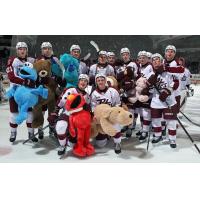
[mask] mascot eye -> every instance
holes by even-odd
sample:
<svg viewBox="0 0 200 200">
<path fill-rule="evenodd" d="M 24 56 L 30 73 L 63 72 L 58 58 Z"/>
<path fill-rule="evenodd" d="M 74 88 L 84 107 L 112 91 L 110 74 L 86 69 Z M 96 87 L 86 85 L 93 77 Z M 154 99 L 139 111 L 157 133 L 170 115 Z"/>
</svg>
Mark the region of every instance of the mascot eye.
<svg viewBox="0 0 200 200">
<path fill-rule="evenodd" d="M 69 92 L 66 94 L 70 95 L 72 93 Z"/>
<path fill-rule="evenodd" d="M 64 99 L 67 99 L 67 97 L 64 97 Z"/>
<path fill-rule="evenodd" d="M 120 111 L 117 112 L 120 113 Z"/>
</svg>

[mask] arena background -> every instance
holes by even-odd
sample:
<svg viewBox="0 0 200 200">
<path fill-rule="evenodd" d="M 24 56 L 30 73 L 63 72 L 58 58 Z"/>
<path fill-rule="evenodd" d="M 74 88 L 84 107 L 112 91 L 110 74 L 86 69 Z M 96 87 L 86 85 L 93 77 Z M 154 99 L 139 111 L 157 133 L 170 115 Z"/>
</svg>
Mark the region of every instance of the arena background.
<svg viewBox="0 0 200 200">
<path fill-rule="evenodd" d="M 80 44 L 82 51 L 82 58 L 89 52 L 91 53 L 91 59 L 96 59 L 96 54 L 95 49 L 91 46 L 89 42 L 93 40 L 99 45 L 100 49 L 110 51 L 114 51 L 118 57 L 119 56 L 119 52 L 122 47 L 126 47 L 130 48 L 132 54 L 132 58 L 136 58 L 137 53 L 141 50 L 149 51 L 154 53 L 157 52 L 163 54 L 166 45 L 171 44 L 175 45 L 177 49 L 177 56 L 181 56 L 185 58 L 187 62 L 187 65 L 190 70 L 192 74 L 196 74 L 195 79 L 199 79 L 200 67 L 200 35 L 0 35 L 0 71 L 5 71 L 5 67 L 8 57 L 15 54 L 15 48 L 16 42 L 21 41 L 26 41 L 29 47 L 29 55 L 34 57 L 40 55 L 40 46 L 43 41 L 48 41 L 52 43 L 54 52 L 58 57 L 65 52 L 69 52 L 69 49 L 72 44 Z"/>
</svg>

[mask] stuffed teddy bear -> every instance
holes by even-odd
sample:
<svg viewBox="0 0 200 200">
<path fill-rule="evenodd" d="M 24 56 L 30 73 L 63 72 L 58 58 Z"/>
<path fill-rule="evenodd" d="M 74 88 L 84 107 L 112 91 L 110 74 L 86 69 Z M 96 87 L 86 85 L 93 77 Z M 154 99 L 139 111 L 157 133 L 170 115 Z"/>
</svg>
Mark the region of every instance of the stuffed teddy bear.
<svg viewBox="0 0 200 200">
<path fill-rule="evenodd" d="M 77 87 L 78 83 L 78 78 L 79 64 L 79 60 L 73 57 L 69 54 L 66 54 L 66 53 L 62 55 L 61 54 L 60 61 L 63 65 L 65 69 L 64 73 L 64 77 L 67 83 L 66 86 L 66 88 L 73 87 Z"/>
<path fill-rule="evenodd" d="M 149 93 L 147 87 L 147 79 L 143 77 L 141 77 L 136 81 L 135 96 L 133 97 L 129 97 L 128 99 L 131 103 L 135 103 L 137 100 L 141 102 L 147 102 L 149 99 L 149 95 L 148 97 Z"/>
<path fill-rule="evenodd" d="M 110 87 L 112 87 L 116 89 L 117 91 L 118 89 L 118 83 L 115 77 L 111 76 L 107 76 L 106 79 L 107 81 L 107 85 Z"/>
<path fill-rule="evenodd" d="M 73 149 L 73 153 L 77 156 L 82 157 L 89 156 L 95 153 L 94 147 L 90 144 L 89 139 L 90 139 L 91 121 L 91 116 L 89 111 L 84 110 L 84 106 L 86 102 L 83 96 L 79 94 L 72 94 L 67 97 L 67 101 L 66 102 L 65 107 L 69 114 L 69 130 L 70 134 L 73 138 L 77 136 L 77 142 L 74 146 Z"/>
<path fill-rule="evenodd" d="M 118 132 L 115 128 L 115 126 L 122 126 L 120 127 L 131 125 L 133 121 L 133 116 L 130 112 L 126 111 L 121 107 L 111 107 L 110 105 L 106 104 L 99 104 L 94 110 L 94 120 L 93 120 L 91 132 L 92 132 L 91 136 L 94 137 L 98 135 L 98 133 L 106 134 L 110 136 L 114 136 Z"/>
<path fill-rule="evenodd" d="M 52 113 L 54 110 L 56 102 L 56 98 L 55 96 L 56 92 L 57 84 L 53 78 L 51 78 L 51 65 L 50 61 L 46 60 L 40 60 L 33 64 L 33 65 L 38 75 L 37 82 L 37 84 L 43 85 L 48 91 L 48 95 L 47 99 L 39 98 L 39 99 L 38 103 L 34 106 L 33 111 L 33 119 L 32 126 L 33 128 L 37 128 L 43 125 L 44 121 L 44 117 L 42 111 L 42 107 L 43 105 L 47 105 L 48 110 L 48 114 Z"/>
<path fill-rule="evenodd" d="M 39 96 L 40 96 L 45 99 L 47 99 L 48 95 L 48 90 L 46 89 L 41 85 L 37 88 L 31 88 L 21 85 L 19 86 L 13 86 L 9 91 L 8 89 L 7 96 L 9 98 L 14 97 L 15 100 L 18 105 L 19 114 L 16 116 L 15 120 L 18 125 L 22 123 L 25 119 L 26 120 L 28 113 L 28 108 L 35 106 L 38 102 L 39 100 Z M 36 81 L 37 77 L 37 73 L 32 64 L 27 62 L 20 68 L 19 73 L 19 77 L 24 78 L 22 79 L 27 79 L 31 80 Z"/>
</svg>

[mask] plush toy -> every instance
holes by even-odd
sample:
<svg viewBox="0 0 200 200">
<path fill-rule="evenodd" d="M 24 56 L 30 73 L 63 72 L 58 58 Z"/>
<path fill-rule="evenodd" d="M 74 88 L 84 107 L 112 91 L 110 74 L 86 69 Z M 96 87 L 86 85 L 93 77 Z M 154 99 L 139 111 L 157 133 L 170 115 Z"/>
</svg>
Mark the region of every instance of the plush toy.
<svg viewBox="0 0 200 200">
<path fill-rule="evenodd" d="M 98 136 L 96 135 L 99 133 L 106 134 L 110 136 L 114 136 L 118 132 L 115 128 L 115 126 L 119 126 L 120 125 L 121 127 L 131 125 L 133 121 L 133 116 L 130 112 L 126 111 L 121 107 L 112 107 L 107 104 L 99 104 L 94 110 L 94 119 L 92 125 L 92 137 Z"/>
<path fill-rule="evenodd" d="M 69 131 L 71 136 L 73 137 L 77 136 L 77 142 L 74 146 L 73 149 L 73 153 L 77 156 L 82 157 L 89 156 L 95 153 L 94 147 L 90 144 L 89 139 L 90 139 L 91 121 L 91 116 L 89 111 L 84 110 L 84 105 L 86 104 L 85 100 L 83 96 L 79 94 L 72 94 L 67 97 L 67 99 L 65 107 L 69 114 Z"/>
<path fill-rule="evenodd" d="M 73 87 L 77 87 L 78 83 L 78 78 L 79 64 L 79 60 L 75 58 L 70 55 L 65 53 L 66 54 L 61 55 L 60 60 L 60 61 L 63 65 L 65 69 L 64 76 L 65 79 L 67 83 L 66 86 L 66 88 Z"/>
<path fill-rule="evenodd" d="M 60 62 L 57 57 L 53 57 L 53 55 L 50 60 L 51 62 L 51 69 L 52 73 L 56 75 L 58 77 L 63 78 L 63 72 L 64 74 L 63 70 L 64 70 Z"/>
<path fill-rule="evenodd" d="M 129 97 L 128 99 L 131 103 L 135 103 L 137 100 L 141 102 L 147 102 L 149 100 L 149 96 L 147 95 L 149 95 L 147 87 L 147 79 L 143 77 L 140 77 L 136 82 L 136 87 L 135 96 L 133 97 Z"/>
<path fill-rule="evenodd" d="M 27 117 L 28 113 L 28 108 L 35 106 L 38 102 L 39 100 L 39 96 L 40 96 L 45 99 L 48 97 L 48 90 L 44 88 L 41 85 L 37 88 L 31 88 L 21 85 L 19 86 L 13 86 L 7 93 L 7 97 L 9 98 L 14 97 L 15 100 L 18 105 L 19 114 L 16 116 L 15 120 L 17 124 L 21 124 Z M 37 77 L 37 73 L 32 64 L 27 62 L 20 68 L 18 75 L 20 77 L 24 79 L 28 79 L 31 80 L 36 81 Z"/>
<path fill-rule="evenodd" d="M 43 105 L 47 105 L 48 111 L 49 114 L 53 112 L 55 107 L 56 101 L 55 96 L 56 92 L 57 84 L 54 79 L 51 78 L 51 65 L 50 61 L 44 60 L 39 60 L 33 65 L 38 75 L 37 82 L 37 83 L 42 85 L 46 88 L 48 89 L 48 95 L 47 99 L 39 98 L 39 99 L 38 103 L 34 106 L 33 111 L 33 119 L 32 126 L 33 128 L 37 128 L 43 125 L 44 121 L 44 117 L 42 111 L 42 107 Z"/>
<path fill-rule="evenodd" d="M 115 77 L 111 76 L 108 76 L 106 77 L 107 81 L 107 85 L 110 87 L 112 87 L 116 89 L 117 91 L 118 89 L 118 83 Z"/>
</svg>

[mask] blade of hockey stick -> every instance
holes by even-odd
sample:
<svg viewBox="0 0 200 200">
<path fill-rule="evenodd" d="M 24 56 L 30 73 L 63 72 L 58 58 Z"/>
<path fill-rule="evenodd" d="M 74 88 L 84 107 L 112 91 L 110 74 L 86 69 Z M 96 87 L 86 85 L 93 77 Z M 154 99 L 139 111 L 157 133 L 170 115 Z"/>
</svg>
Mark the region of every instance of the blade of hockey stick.
<svg viewBox="0 0 200 200">
<path fill-rule="evenodd" d="M 96 42 L 92 41 L 90 41 L 90 44 L 95 48 L 98 53 L 100 49 L 99 48 L 99 47 Z"/>
</svg>

